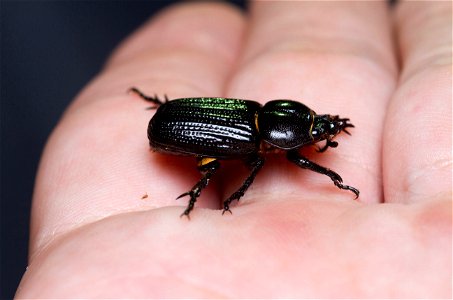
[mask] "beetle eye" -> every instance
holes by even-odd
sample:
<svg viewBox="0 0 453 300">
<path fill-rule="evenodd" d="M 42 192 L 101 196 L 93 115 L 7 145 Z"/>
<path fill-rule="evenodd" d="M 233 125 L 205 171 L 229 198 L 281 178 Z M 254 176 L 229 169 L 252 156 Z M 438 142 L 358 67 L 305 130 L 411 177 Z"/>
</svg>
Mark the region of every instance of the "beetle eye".
<svg viewBox="0 0 453 300">
<path fill-rule="evenodd" d="M 338 128 L 337 124 L 336 124 L 332 122 L 332 123 L 329 124 L 330 128 L 329 133 L 333 135 L 337 134 L 339 130 L 338 129 Z"/>
</svg>

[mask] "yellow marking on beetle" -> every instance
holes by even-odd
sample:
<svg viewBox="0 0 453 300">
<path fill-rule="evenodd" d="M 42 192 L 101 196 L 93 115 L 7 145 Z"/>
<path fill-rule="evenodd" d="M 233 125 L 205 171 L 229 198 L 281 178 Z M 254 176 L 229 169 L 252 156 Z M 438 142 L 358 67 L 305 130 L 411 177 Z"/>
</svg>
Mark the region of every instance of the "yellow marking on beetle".
<svg viewBox="0 0 453 300">
<path fill-rule="evenodd" d="M 203 157 L 205 158 L 200 158 L 202 159 L 198 161 L 198 167 L 204 166 L 216 160 L 217 160 L 217 158 L 207 157 Z"/>
<path fill-rule="evenodd" d="M 259 133 L 258 118 L 258 112 L 256 112 L 255 115 L 255 125 L 256 129 L 258 132 Z"/>
</svg>

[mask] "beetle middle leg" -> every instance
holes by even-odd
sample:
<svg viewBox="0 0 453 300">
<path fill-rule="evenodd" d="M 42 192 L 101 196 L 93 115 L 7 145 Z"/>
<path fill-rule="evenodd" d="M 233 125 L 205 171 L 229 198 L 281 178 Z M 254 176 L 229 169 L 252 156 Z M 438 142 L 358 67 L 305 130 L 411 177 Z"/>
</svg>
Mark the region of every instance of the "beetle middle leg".
<svg viewBox="0 0 453 300">
<path fill-rule="evenodd" d="M 264 164 L 264 158 L 258 155 L 250 162 L 250 166 L 252 167 L 252 171 L 243 183 L 242 186 L 227 199 L 224 202 L 223 206 L 224 206 L 223 210 L 222 215 L 227 211 L 231 213 L 229 206 L 230 205 L 232 201 L 240 199 L 253 182 L 256 176 Z"/>
<path fill-rule="evenodd" d="M 355 194 L 357 199 L 359 195 L 359 190 L 353 187 L 346 185 L 342 183 L 343 181 L 340 175 L 333 171 L 327 168 L 321 166 L 313 162 L 299 154 L 297 150 L 287 151 L 287 156 L 288 160 L 294 163 L 300 167 L 306 169 L 308 169 L 321 174 L 326 175 L 331 179 L 338 188 L 351 191 Z"/>
<path fill-rule="evenodd" d="M 198 168 L 203 175 L 203 177 L 193 186 L 191 190 L 187 192 L 182 194 L 175 199 L 178 199 L 188 195 L 190 196 L 189 204 L 185 210 L 181 215 L 181 217 L 185 215 L 190 219 L 189 214 L 193 210 L 195 203 L 200 195 L 202 190 L 207 186 L 211 177 L 213 176 L 220 166 L 220 164 L 217 159 L 209 158 L 200 158 L 198 164 Z"/>
</svg>

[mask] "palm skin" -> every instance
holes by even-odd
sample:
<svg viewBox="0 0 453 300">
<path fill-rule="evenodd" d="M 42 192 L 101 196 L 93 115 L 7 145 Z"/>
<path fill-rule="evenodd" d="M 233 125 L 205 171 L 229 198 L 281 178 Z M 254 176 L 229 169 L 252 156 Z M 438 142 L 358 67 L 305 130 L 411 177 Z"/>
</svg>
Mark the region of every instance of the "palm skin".
<svg viewBox="0 0 453 300">
<path fill-rule="evenodd" d="M 41 162 L 33 202 L 30 263 L 16 294 L 16 298 L 206 297 L 451 297 L 451 30 L 451 3 L 400 3 L 393 12 L 383 3 L 334 3 L 258 2 L 252 4 L 248 17 L 226 4 L 204 3 L 183 4 L 168 9 L 146 24 L 118 48 L 100 75 L 80 93 L 50 137 Z M 272 99 L 298 99 L 319 113 L 331 113 L 350 118 L 355 127 L 351 137 L 339 134 L 337 148 L 319 154 L 309 149 L 305 150 L 310 159 L 339 173 L 346 183 L 362 191 L 357 202 L 351 193 L 337 189 L 328 178 L 299 168 L 279 156 L 269 157 L 254 183 L 238 204 L 231 207 L 233 213 L 222 215 L 218 205 L 240 185 L 246 175 L 237 162 L 222 162 L 222 168 L 203 193 L 189 220 L 179 217 L 186 203 L 174 198 L 191 187 L 200 178 L 193 159 L 149 152 L 145 126 L 153 113 L 144 109 L 147 104 L 124 92 L 136 85 L 149 94 L 167 94 L 170 98 L 212 96 L 251 99 L 264 103 Z M 396 32 L 397 40 L 392 41 L 392 32 Z"/>
</svg>

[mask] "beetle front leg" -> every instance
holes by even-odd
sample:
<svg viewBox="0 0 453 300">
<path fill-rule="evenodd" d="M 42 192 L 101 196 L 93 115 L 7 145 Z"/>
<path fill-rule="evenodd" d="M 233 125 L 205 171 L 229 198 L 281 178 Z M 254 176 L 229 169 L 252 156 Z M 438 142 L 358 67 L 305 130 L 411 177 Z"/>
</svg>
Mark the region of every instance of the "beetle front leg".
<svg viewBox="0 0 453 300">
<path fill-rule="evenodd" d="M 328 176 L 334 183 L 338 188 L 351 191 L 355 194 L 357 199 L 359 195 L 359 190 L 353 187 L 346 185 L 342 184 L 343 181 L 340 175 L 333 171 L 327 168 L 321 166 L 311 161 L 299 154 L 297 150 L 287 151 L 287 159 L 302 168 L 311 170 L 318 173 Z"/>
<path fill-rule="evenodd" d="M 224 202 L 224 208 L 222 214 L 222 215 L 227 211 L 231 213 L 232 213 L 229 207 L 232 201 L 240 199 L 253 182 L 256 176 L 264 164 L 264 158 L 258 155 L 251 161 L 250 166 L 252 167 L 252 171 L 243 183 L 242 186 L 227 199 Z"/>
<path fill-rule="evenodd" d="M 326 151 L 329 147 L 336 148 L 338 146 L 338 142 L 329 140 L 326 140 L 326 143 L 322 148 L 318 146 L 317 152 L 321 153 Z"/>
<path fill-rule="evenodd" d="M 207 186 L 211 177 L 213 176 L 220 166 L 220 163 L 215 159 L 208 162 L 204 164 L 202 158 L 199 162 L 199 170 L 202 172 L 203 176 L 192 188 L 191 190 L 178 196 L 176 199 L 178 199 L 188 195 L 190 196 L 190 200 L 188 205 L 184 212 L 181 215 L 181 217 L 185 215 L 190 219 L 189 214 L 193 210 L 195 203 L 200 195 L 202 190 Z"/>
</svg>

